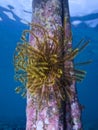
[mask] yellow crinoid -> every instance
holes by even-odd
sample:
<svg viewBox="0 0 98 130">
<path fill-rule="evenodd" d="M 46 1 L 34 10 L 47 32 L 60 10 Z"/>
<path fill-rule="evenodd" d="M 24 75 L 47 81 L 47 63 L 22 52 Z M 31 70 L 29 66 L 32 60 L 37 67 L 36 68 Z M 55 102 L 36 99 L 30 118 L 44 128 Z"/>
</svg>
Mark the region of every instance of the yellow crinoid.
<svg viewBox="0 0 98 130">
<path fill-rule="evenodd" d="M 37 97 L 40 102 L 43 100 L 48 102 L 50 98 L 51 93 L 53 94 L 58 104 L 60 100 L 65 100 L 66 96 L 70 98 L 72 93 L 70 89 L 70 85 L 71 85 L 73 80 L 76 80 L 81 81 L 85 75 L 85 71 L 80 70 L 76 70 L 73 66 L 72 60 L 74 59 L 74 58 L 78 53 L 80 51 L 88 44 L 88 42 L 84 43 L 82 47 L 80 49 L 76 48 L 70 51 L 64 51 L 64 48 L 67 48 L 67 44 L 61 44 L 63 43 L 62 36 L 60 38 L 59 34 L 63 30 L 60 26 L 58 31 L 58 29 L 55 30 L 55 34 L 54 35 L 50 35 L 48 31 L 42 26 L 38 24 L 33 23 L 31 24 L 32 30 L 26 30 L 23 32 L 22 39 L 22 43 L 19 43 L 16 48 L 14 55 L 14 59 L 15 73 L 15 79 L 20 81 L 23 85 L 20 87 L 16 87 L 16 92 L 22 92 L 22 96 L 26 96 L 26 90 L 28 90 L 31 95 Z M 26 41 L 26 33 L 30 33 L 35 40 L 35 46 L 31 46 L 29 42 Z M 34 32 L 38 31 L 41 35 L 42 39 Z M 81 64 L 85 64 L 83 63 L 78 63 Z"/>
</svg>

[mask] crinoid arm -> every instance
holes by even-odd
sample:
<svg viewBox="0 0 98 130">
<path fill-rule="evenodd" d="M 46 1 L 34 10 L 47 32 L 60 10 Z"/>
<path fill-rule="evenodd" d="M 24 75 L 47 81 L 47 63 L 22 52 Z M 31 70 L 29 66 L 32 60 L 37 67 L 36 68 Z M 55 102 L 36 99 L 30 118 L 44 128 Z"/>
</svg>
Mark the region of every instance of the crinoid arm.
<svg viewBox="0 0 98 130">
<path fill-rule="evenodd" d="M 43 100 L 47 103 L 50 99 L 51 91 L 54 96 L 58 104 L 60 104 L 60 100 L 64 100 L 67 98 L 71 98 L 72 93 L 69 86 L 71 85 L 73 80 L 82 81 L 85 76 L 86 72 L 85 71 L 73 68 L 72 64 L 68 64 L 69 62 L 73 62 L 74 58 L 78 55 L 79 52 L 85 48 L 88 44 L 88 42 L 84 43 L 80 48 L 76 48 L 72 50 L 69 52 L 64 52 L 64 55 L 61 55 L 62 47 L 60 42 L 58 33 L 57 32 L 55 36 L 50 36 L 48 31 L 42 26 L 38 24 L 32 23 L 31 26 L 33 29 L 37 29 L 42 36 L 43 36 L 43 40 L 40 40 L 38 36 L 31 30 L 27 30 L 23 31 L 23 35 L 21 36 L 22 42 L 17 45 L 14 55 L 15 76 L 15 80 L 16 80 L 22 83 L 22 87 L 18 87 L 15 89 L 17 93 L 22 93 L 22 96 L 26 96 L 26 91 L 28 90 L 32 96 L 38 97 L 37 98 L 37 100 L 41 106 Z M 26 39 L 27 32 L 35 38 L 35 46 L 31 46 L 27 40 Z M 87 64 L 91 62 L 92 61 L 87 61 L 89 62 L 83 62 L 75 64 L 75 66 L 80 65 Z M 79 45 L 80 47 L 80 43 L 83 41 L 80 41 Z M 55 30 L 55 32 L 57 31 L 59 30 Z"/>
</svg>

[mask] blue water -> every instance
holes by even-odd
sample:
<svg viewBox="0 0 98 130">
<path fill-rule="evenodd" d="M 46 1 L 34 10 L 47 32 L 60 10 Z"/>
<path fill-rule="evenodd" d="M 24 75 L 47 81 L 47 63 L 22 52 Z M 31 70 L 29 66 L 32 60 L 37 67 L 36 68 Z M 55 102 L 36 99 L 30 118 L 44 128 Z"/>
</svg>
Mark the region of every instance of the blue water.
<svg viewBox="0 0 98 130">
<path fill-rule="evenodd" d="M 16 20 L 17 21 L 14 21 L 8 18 L 3 12 L 4 10 L 8 11 L 7 9 L 0 7 L 0 17 L 3 18 L 3 21 L 0 21 L 0 126 L 4 124 L 6 125 L 4 129 L 0 129 L 1 130 L 8 130 L 8 125 L 12 125 L 13 126 L 13 130 L 17 126 L 19 130 L 25 130 L 24 126 L 26 121 L 26 111 L 25 113 L 26 105 L 26 100 L 22 99 L 20 95 L 15 94 L 14 90 L 17 85 L 17 84 L 14 80 L 13 75 L 14 77 L 13 57 L 14 49 L 15 51 L 16 44 L 19 40 L 22 32 L 23 30 L 29 28 L 24 24 L 20 23 L 20 18 L 18 17 L 14 14 L 13 15 Z M 77 83 L 77 86 L 80 103 L 84 105 L 86 107 L 83 111 L 82 118 L 83 120 L 84 130 L 98 130 L 98 83 L 97 85 L 98 79 L 98 26 L 97 26 L 93 28 L 89 27 L 84 23 L 82 23 L 77 26 L 72 25 L 73 41 L 73 47 L 78 43 L 81 38 L 84 38 L 91 41 L 87 48 L 76 58 L 76 61 L 84 61 L 88 59 L 92 59 L 93 63 L 87 66 L 81 68 L 87 71 L 87 73 L 86 77 L 82 83 Z M 71 17 L 71 21 L 76 20 L 83 20 L 81 21 L 88 20 L 93 20 L 93 19 L 98 17 L 98 14 L 91 14 L 84 17 Z"/>
<path fill-rule="evenodd" d="M 72 26 L 73 38 L 73 45 L 74 47 L 79 40 L 79 39 L 84 38 L 87 40 L 90 40 L 90 42 L 89 44 L 83 52 L 78 56 L 77 55 L 76 61 L 85 61 L 89 59 L 91 59 L 93 60 L 92 64 L 85 66 L 84 66 L 81 68 L 87 71 L 87 73 L 86 77 L 82 83 L 77 83 L 78 94 L 81 105 L 82 103 L 85 107 L 85 108 L 82 115 L 83 122 L 84 128 L 84 130 L 98 130 L 98 24 L 97 26 L 93 28 L 89 27 L 84 23 L 82 23 L 77 26 Z M 98 14 L 92 14 L 82 17 L 71 17 L 71 21 L 76 20 L 83 20 L 81 21 L 88 20 L 92 20 L 98 17 Z"/>
<path fill-rule="evenodd" d="M 3 19 L 3 23 L 1 20 L 0 25 L 0 62 L 1 60 L 0 69 L 0 104 L 0 121 L 3 123 L 10 124 L 14 124 L 11 122 L 15 122 L 15 124 L 25 123 L 25 114 L 26 114 L 25 110 L 26 104 L 26 100 L 21 98 L 21 96 L 14 93 L 16 92 L 14 90 L 16 86 L 17 88 L 17 84 L 14 80 L 14 73 L 13 60 L 13 56 L 16 45 L 16 44 L 19 40 L 22 32 L 27 26 L 21 23 L 19 18 L 18 17 L 14 15 L 14 17 L 18 20 L 14 22 L 10 19 L 3 13 L 3 11 L 7 10 L 1 7 L 0 8 L 0 15 Z"/>
</svg>

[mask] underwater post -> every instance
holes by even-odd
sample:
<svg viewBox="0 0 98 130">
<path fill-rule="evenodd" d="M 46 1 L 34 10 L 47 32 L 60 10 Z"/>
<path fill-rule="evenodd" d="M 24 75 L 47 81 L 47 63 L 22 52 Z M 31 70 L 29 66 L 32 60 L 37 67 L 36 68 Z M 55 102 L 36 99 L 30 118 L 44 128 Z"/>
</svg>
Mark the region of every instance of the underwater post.
<svg viewBox="0 0 98 130">
<path fill-rule="evenodd" d="M 71 49 L 72 51 L 72 37 L 71 32 L 70 17 L 69 13 L 68 0 L 33 0 L 32 3 L 32 17 L 31 28 L 30 37 L 29 41 L 31 46 L 37 48 L 41 48 L 37 52 L 40 56 L 42 54 L 44 58 L 48 59 L 50 61 L 48 63 L 43 62 L 44 66 L 40 62 L 42 57 L 38 56 L 40 57 L 38 62 L 40 66 L 39 68 L 43 66 L 44 70 L 42 74 L 40 71 L 39 75 L 42 76 L 45 71 L 44 78 L 42 77 L 41 76 L 42 80 L 38 76 L 39 80 L 35 81 L 35 84 L 39 83 L 42 84 L 45 82 L 42 89 L 37 90 L 38 93 L 32 96 L 30 93 L 29 89 L 27 89 L 27 103 L 26 114 L 27 118 L 26 125 L 26 130 L 78 130 L 82 130 L 81 119 L 81 112 L 76 91 L 75 79 L 73 78 L 72 77 L 71 82 L 68 77 L 65 76 L 65 79 L 63 80 L 64 76 L 61 74 L 65 75 L 69 75 L 69 71 L 70 67 L 72 71 L 73 66 L 72 59 L 72 58 L 70 58 L 72 54 Z M 62 57 L 64 57 L 65 53 L 67 54 L 65 60 L 69 58 L 71 59 L 66 62 L 64 61 Z M 42 93 L 41 98 L 41 100 L 37 98 L 39 93 Z M 60 59 L 60 61 L 54 68 L 52 67 L 55 63 L 59 61 Z M 51 68 L 54 73 L 53 72 L 49 73 L 47 70 Z M 47 77 L 51 80 L 46 82 L 44 79 L 48 80 Z M 58 68 L 57 66 L 61 66 L 61 67 L 58 72 Z M 55 57 L 60 57 L 58 61 Z M 63 92 L 65 92 L 64 97 L 62 96 Z M 71 55 L 69 57 L 68 55 L 71 51 Z M 67 86 L 66 89 L 61 86 Z M 52 86 L 60 86 L 57 88 Z M 67 82 L 63 82 L 67 79 L 68 79 Z M 49 45 L 45 44 L 49 42 Z M 38 42 L 38 45 L 34 44 Z M 61 63 L 63 60 L 63 64 L 59 64 Z M 66 71 L 68 72 L 67 74 L 66 74 L 65 70 Z M 49 63 L 48 67 L 47 69 L 47 65 Z M 62 71 L 59 71 L 63 69 L 63 73 Z M 46 51 L 43 49 L 47 49 Z M 43 45 L 39 44 L 42 43 Z M 60 82 L 57 81 L 60 80 Z M 47 101 L 44 100 L 47 99 Z M 57 68 L 56 70 L 54 69 Z M 68 97 L 69 94 L 69 99 Z M 35 52 L 36 53 L 36 49 Z"/>
</svg>

